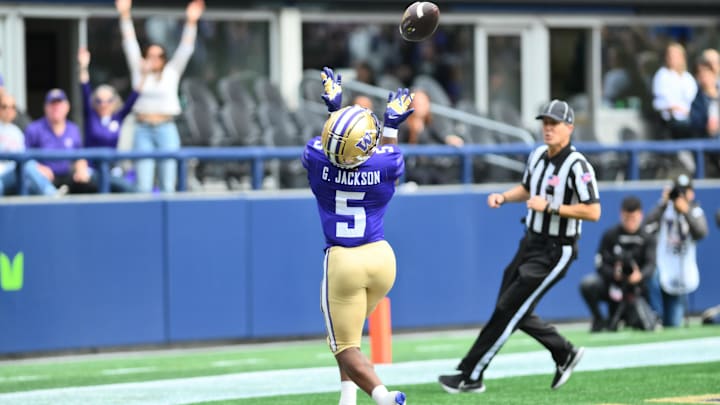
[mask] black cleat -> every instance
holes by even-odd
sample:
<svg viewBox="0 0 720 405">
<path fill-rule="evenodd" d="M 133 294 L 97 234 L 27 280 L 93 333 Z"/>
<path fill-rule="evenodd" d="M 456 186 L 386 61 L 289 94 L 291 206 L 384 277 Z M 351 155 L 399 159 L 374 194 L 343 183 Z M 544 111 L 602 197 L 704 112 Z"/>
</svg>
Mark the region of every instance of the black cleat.
<svg viewBox="0 0 720 405">
<path fill-rule="evenodd" d="M 593 319 L 592 324 L 590 331 L 592 333 L 596 333 L 601 332 L 606 329 L 608 328 L 607 322 L 603 319 Z"/>
<path fill-rule="evenodd" d="M 556 365 L 556 372 L 551 385 L 551 389 L 558 389 L 567 382 L 571 375 L 573 370 L 579 362 L 582 357 L 584 353 L 584 347 L 580 347 L 571 351 L 563 365 Z"/>
<path fill-rule="evenodd" d="M 437 380 L 445 391 L 452 394 L 464 392 L 477 393 L 481 393 L 485 391 L 485 387 L 481 379 L 477 380 L 472 380 L 461 373 L 454 375 L 441 375 Z"/>
</svg>

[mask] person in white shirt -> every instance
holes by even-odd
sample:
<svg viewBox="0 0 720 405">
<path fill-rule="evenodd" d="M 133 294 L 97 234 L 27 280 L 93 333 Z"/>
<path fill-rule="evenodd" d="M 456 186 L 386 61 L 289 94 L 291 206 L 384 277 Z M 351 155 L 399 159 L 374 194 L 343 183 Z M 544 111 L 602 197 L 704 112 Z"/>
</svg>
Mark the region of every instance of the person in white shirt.
<svg viewBox="0 0 720 405">
<path fill-rule="evenodd" d="M 654 277 L 648 281 L 648 294 L 651 305 L 663 317 L 663 326 L 681 326 L 688 295 L 698 288 L 700 281 L 700 276 L 696 256 L 697 243 L 708 235 L 707 221 L 703 210 L 695 199 L 695 194 L 691 177 L 686 174 L 680 174 L 673 180 L 673 186 L 664 188 L 659 204 L 646 216 L 645 231 L 657 234 L 656 255 L 657 270 Z"/>
<path fill-rule="evenodd" d="M 698 88 L 694 76 L 687 71 L 687 66 L 685 50 L 681 44 L 672 42 L 667 46 L 665 56 L 666 65 L 662 67 L 655 73 L 652 85 L 654 109 L 659 112 L 668 129 L 672 139 L 689 138 L 691 133 L 688 119 L 691 105 L 696 95 Z"/>
<path fill-rule="evenodd" d="M 194 50 L 197 31 L 197 23 L 205 8 L 204 0 L 193 0 L 186 6 L 186 21 L 181 41 L 173 56 L 169 60 L 165 50 L 160 44 L 151 44 L 145 48 L 144 59 L 139 46 L 131 18 L 132 0 L 116 0 L 116 8 L 120 15 L 120 26 L 123 37 L 123 47 L 131 74 L 133 87 L 137 86 L 141 79 L 143 63 L 149 65 L 150 72 L 140 90 L 140 95 L 132 110 L 136 113 L 136 127 L 134 137 L 134 150 L 141 151 L 166 150 L 175 150 L 180 148 L 180 137 L 173 118 L 182 113 L 178 93 L 180 79 Z M 136 162 L 137 188 L 140 192 L 152 192 L 155 170 L 155 161 L 151 159 L 143 159 Z M 176 187 L 177 167 L 176 160 L 166 159 L 159 164 L 159 183 L 161 192 L 174 192 Z"/>
</svg>

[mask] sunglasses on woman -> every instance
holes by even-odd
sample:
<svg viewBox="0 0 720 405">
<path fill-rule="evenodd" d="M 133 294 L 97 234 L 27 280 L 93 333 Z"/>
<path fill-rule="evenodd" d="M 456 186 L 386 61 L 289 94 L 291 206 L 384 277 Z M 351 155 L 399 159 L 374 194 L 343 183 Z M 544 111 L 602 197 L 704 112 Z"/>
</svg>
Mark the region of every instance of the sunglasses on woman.
<svg viewBox="0 0 720 405">
<path fill-rule="evenodd" d="M 94 104 L 98 105 L 107 104 L 111 104 L 115 99 L 114 97 L 110 97 L 110 98 L 103 99 L 99 98 L 96 98 L 93 100 Z"/>
</svg>

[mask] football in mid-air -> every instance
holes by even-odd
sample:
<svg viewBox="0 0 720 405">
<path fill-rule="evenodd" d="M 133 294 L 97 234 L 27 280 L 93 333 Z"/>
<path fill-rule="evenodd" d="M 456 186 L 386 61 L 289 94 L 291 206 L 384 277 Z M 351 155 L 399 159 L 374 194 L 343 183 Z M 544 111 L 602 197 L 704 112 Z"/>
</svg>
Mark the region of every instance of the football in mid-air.
<svg viewBox="0 0 720 405">
<path fill-rule="evenodd" d="M 399 28 L 401 36 L 408 41 L 416 42 L 425 40 L 431 36 L 438 27 L 440 12 L 438 6 L 431 2 L 417 1 L 410 5 L 404 12 Z"/>
</svg>

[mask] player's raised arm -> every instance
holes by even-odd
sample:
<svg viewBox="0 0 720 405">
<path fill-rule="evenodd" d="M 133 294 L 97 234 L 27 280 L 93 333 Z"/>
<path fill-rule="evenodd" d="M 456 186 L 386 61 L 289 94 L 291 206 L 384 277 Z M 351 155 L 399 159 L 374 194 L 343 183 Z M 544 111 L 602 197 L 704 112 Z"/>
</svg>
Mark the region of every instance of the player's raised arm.
<svg viewBox="0 0 720 405">
<path fill-rule="evenodd" d="M 406 120 L 409 115 L 415 110 L 409 107 L 412 102 L 413 96 L 407 88 L 399 88 L 396 93 L 390 92 L 388 97 L 388 101 L 383 122 L 383 128 L 382 145 L 389 144 L 398 144 L 397 135 L 399 125 Z"/>
<path fill-rule="evenodd" d="M 322 83 L 324 87 L 324 92 L 321 97 L 327 106 L 329 113 L 335 112 L 341 108 L 342 102 L 341 74 L 336 75 L 331 68 L 324 67 L 321 74 Z"/>
</svg>

